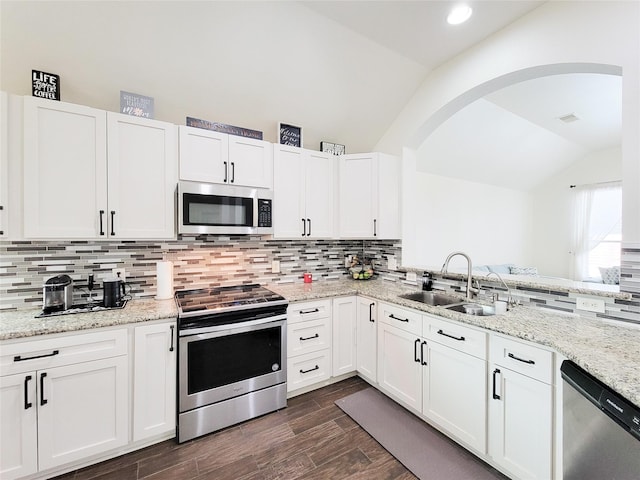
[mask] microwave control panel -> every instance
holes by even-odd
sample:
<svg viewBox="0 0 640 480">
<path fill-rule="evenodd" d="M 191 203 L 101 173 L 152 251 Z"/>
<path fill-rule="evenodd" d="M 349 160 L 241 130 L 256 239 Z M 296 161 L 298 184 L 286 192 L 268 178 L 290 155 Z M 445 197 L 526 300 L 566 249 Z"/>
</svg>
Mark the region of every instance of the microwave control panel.
<svg viewBox="0 0 640 480">
<path fill-rule="evenodd" d="M 272 199 L 258 199 L 258 227 L 272 227 Z"/>
</svg>

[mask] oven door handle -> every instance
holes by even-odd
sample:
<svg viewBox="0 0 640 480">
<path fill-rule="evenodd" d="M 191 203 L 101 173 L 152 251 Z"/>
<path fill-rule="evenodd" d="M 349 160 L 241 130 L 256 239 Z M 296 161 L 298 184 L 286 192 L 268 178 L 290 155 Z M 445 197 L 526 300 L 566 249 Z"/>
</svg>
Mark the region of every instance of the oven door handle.
<svg viewBox="0 0 640 480">
<path fill-rule="evenodd" d="M 254 320 L 250 320 L 243 322 L 197 328 L 183 329 L 185 330 L 178 329 L 179 337 L 184 338 L 188 338 L 187 342 L 195 340 L 201 340 L 226 335 L 254 330 L 262 328 L 270 328 L 278 324 L 282 325 L 286 324 L 287 314 L 282 314 Z M 187 337 L 194 337 L 192 339 Z"/>
</svg>

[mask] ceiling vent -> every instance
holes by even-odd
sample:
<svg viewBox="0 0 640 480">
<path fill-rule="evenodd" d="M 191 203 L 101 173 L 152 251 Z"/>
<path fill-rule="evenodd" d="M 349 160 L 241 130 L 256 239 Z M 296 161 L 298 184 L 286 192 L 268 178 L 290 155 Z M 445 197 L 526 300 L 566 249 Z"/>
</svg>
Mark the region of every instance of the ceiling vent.
<svg viewBox="0 0 640 480">
<path fill-rule="evenodd" d="M 559 121 L 560 120 L 565 123 L 571 123 L 579 120 L 579 116 L 578 118 L 574 113 L 572 113 L 559 117 Z"/>
</svg>

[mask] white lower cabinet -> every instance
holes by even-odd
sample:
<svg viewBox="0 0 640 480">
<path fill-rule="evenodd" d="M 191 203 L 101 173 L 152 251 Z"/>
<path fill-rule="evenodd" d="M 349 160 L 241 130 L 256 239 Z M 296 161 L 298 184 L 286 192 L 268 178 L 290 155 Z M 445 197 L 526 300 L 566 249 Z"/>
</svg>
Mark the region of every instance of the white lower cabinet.
<svg viewBox="0 0 640 480">
<path fill-rule="evenodd" d="M 553 352 L 496 335 L 491 338 L 491 365 L 489 375 L 490 386 L 489 397 L 489 453 L 493 460 L 515 478 L 524 479 L 553 479 L 553 388 L 551 384 L 553 376 Z"/>
<path fill-rule="evenodd" d="M 135 327 L 134 336 L 133 414 L 133 441 L 139 441 L 159 435 L 175 432 L 176 410 L 176 370 L 177 340 L 176 321 Z"/>
<path fill-rule="evenodd" d="M 129 438 L 128 421 L 129 385 L 126 329 L 5 345 L 0 356 L 2 394 L 2 421 L 0 429 L 0 476 L 5 480 L 16 478 L 73 462 L 126 445 Z"/>
<path fill-rule="evenodd" d="M 332 376 L 338 376 L 356 371 L 356 361 L 357 357 L 356 340 L 356 335 L 357 305 L 355 296 L 334 298 L 332 302 Z"/>
<path fill-rule="evenodd" d="M 329 379 L 332 373 L 331 364 L 331 299 L 290 304 L 287 310 L 287 391 L 291 392 Z"/>
<path fill-rule="evenodd" d="M 366 297 L 358 296 L 356 308 L 357 321 L 356 330 L 356 368 L 359 375 L 373 383 L 377 383 L 377 301 Z"/>
</svg>

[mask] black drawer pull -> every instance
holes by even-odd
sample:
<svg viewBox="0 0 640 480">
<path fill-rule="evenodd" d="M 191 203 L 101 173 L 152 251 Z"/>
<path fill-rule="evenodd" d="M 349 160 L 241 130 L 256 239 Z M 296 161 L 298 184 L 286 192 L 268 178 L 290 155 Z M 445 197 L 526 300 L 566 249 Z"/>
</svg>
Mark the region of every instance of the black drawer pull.
<svg viewBox="0 0 640 480">
<path fill-rule="evenodd" d="M 98 233 L 102 236 L 104 236 L 105 235 L 103 225 L 103 217 L 105 213 L 105 211 L 103 210 L 99 210 L 100 228 L 100 232 Z"/>
<path fill-rule="evenodd" d="M 40 393 L 41 397 L 40 406 L 44 405 L 48 403 L 48 401 L 45 397 L 44 382 L 44 378 L 48 375 L 45 373 L 41 373 L 40 378 Z"/>
<path fill-rule="evenodd" d="M 310 310 L 302 310 L 301 309 L 300 314 L 308 314 L 315 313 L 319 312 L 319 309 L 317 308 Z"/>
<path fill-rule="evenodd" d="M 300 341 L 304 341 L 313 339 L 318 338 L 319 338 L 319 334 L 317 332 L 316 334 L 310 337 L 299 337 Z"/>
<path fill-rule="evenodd" d="M 174 351 L 174 325 L 171 325 L 170 327 L 171 335 L 170 342 L 170 346 L 169 351 L 172 352 Z"/>
<path fill-rule="evenodd" d="M 524 359 L 518 357 L 511 353 L 508 353 L 508 357 L 513 359 L 527 364 L 534 365 L 536 361 L 532 360 Z"/>
<path fill-rule="evenodd" d="M 114 225 L 114 217 L 116 213 L 115 211 L 111 211 L 110 213 L 111 217 L 111 230 L 110 234 L 111 236 L 115 236 Z"/>
<path fill-rule="evenodd" d="M 416 339 L 414 343 L 414 361 L 417 363 L 421 363 L 421 359 L 419 357 L 418 359 L 418 354 L 417 349 L 418 351 L 418 346 L 420 343 L 420 339 Z"/>
<path fill-rule="evenodd" d="M 493 372 L 493 384 L 492 393 L 493 399 L 499 400 L 501 399 L 500 395 L 496 394 L 496 375 L 499 374 L 500 374 L 500 370 L 496 368 Z"/>
<path fill-rule="evenodd" d="M 369 321 L 373 323 L 376 321 L 373 318 L 372 312 L 373 308 L 375 305 L 375 303 L 370 303 L 369 306 Z"/>
<path fill-rule="evenodd" d="M 315 365 L 315 367 L 308 370 L 304 370 L 300 369 L 300 373 L 304 374 L 317 370 L 319 370 L 319 366 L 317 365 Z"/>
<path fill-rule="evenodd" d="M 15 362 L 24 361 L 42 358 L 54 356 L 59 354 L 59 350 L 54 350 L 52 353 L 29 357 L 23 357 L 19 355 L 18 356 L 14 356 L 14 360 Z"/>
<path fill-rule="evenodd" d="M 389 317 L 390 318 L 403 322 L 409 322 L 409 319 L 405 319 L 397 317 L 392 314 L 390 314 Z"/>
<path fill-rule="evenodd" d="M 465 337 L 464 336 L 458 337 L 448 334 L 444 332 L 441 329 L 437 331 L 438 334 L 454 339 L 460 341 L 465 341 Z"/>
<path fill-rule="evenodd" d="M 427 366 L 428 364 L 428 362 L 424 360 L 425 356 L 424 353 L 424 346 L 428 344 L 426 343 L 428 342 L 424 341 L 421 344 L 421 363 L 423 366 Z"/>
<path fill-rule="evenodd" d="M 31 379 L 32 381 L 32 377 L 33 376 L 29 375 L 25 377 L 24 384 L 24 410 L 28 409 L 32 407 L 32 403 L 27 400 L 29 400 L 28 395 L 28 383 Z"/>
</svg>

